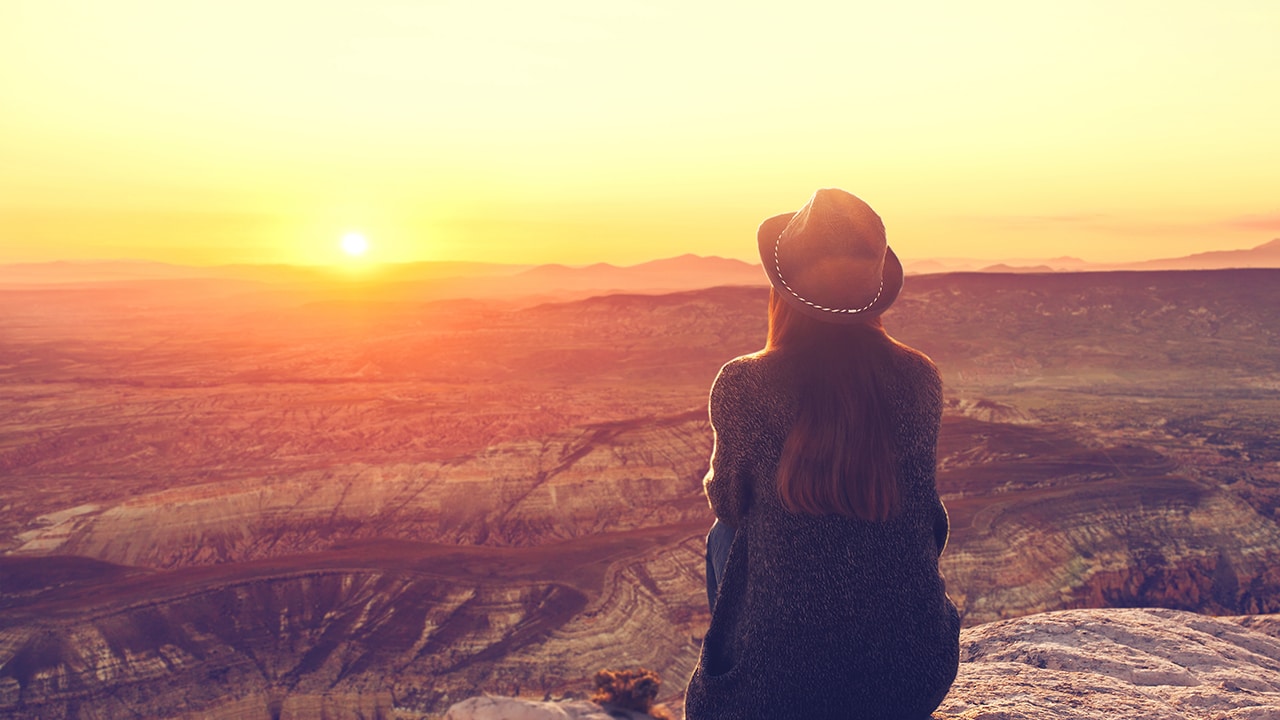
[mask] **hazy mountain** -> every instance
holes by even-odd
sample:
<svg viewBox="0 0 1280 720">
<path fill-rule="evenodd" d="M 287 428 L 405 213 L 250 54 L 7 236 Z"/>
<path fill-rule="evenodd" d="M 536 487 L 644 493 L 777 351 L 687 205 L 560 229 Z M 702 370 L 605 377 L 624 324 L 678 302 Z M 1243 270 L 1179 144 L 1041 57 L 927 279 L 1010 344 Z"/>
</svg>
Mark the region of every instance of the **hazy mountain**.
<svg viewBox="0 0 1280 720">
<path fill-rule="evenodd" d="M 533 301 L 565 301 L 618 292 L 654 294 L 732 285 L 764 286 L 768 283 L 761 267 L 732 259 L 698 256 L 689 254 L 630 266 L 617 266 L 605 263 L 576 267 L 554 264 L 540 265 L 513 273 L 444 277 L 415 281 L 394 277 L 396 282 L 372 284 L 364 291 L 366 296 L 387 300 L 464 298 L 481 299 L 523 299 L 526 305 Z"/>
<path fill-rule="evenodd" d="M 512 283 L 527 283 L 529 288 L 552 288 L 560 290 L 596 289 L 622 291 L 680 290 L 729 285 L 764 285 L 768 281 L 760 266 L 733 259 L 686 254 L 678 257 L 652 261 L 632 266 L 621 267 L 603 263 L 573 269 L 562 265 L 542 265 L 511 278 Z"/>
<path fill-rule="evenodd" d="M 147 261 L 100 261 L 33 263 L 0 265 L 0 289 L 116 284 L 143 281 L 231 280 L 261 284 L 260 290 L 269 294 L 280 287 L 299 292 L 385 302 L 426 301 L 449 299 L 524 299 L 529 302 L 578 299 L 599 294 L 619 292 L 660 293 L 728 285 L 765 286 L 766 280 L 760 265 L 734 259 L 688 254 L 627 266 L 600 263 L 584 266 L 554 264 L 536 265 L 444 261 L 344 267 L 340 266 L 255 265 L 187 266 Z M 910 276 L 955 272 L 1013 273 L 1114 270 L 1169 270 L 1280 267 L 1280 238 L 1251 249 L 1200 253 L 1188 256 L 1129 263 L 1091 263 L 1068 255 L 1049 259 L 1012 259 L 997 261 L 955 257 L 904 259 L 904 268 Z M 227 295 L 227 288 L 218 288 L 214 294 Z"/>
<path fill-rule="evenodd" d="M 1178 258 L 1160 259 L 1126 264 L 1125 269 L 1148 270 L 1181 270 L 1235 268 L 1273 268 L 1280 267 L 1280 238 L 1249 249 L 1205 252 Z"/>
<path fill-rule="evenodd" d="M 980 269 L 979 272 L 990 273 L 1036 273 L 1055 272 L 1055 268 L 1046 265 L 1024 266 L 1015 266 L 1002 263 L 989 266 Z"/>
<path fill-rule="evenodd" d="M 1096 269 L 1095 264 L 1073 257 L 1064 256 L 1046 260 L 1042 258 L 1035 259 L 1017 258 L 997 260 L 956 257 L 917 259 L 903 258 L 904 269 L 907 274 L 933 274 L 953 272 L 1040 272 Z"/>
<path fill-rule="evenodd" d="M 405 263 L 371 266 L 355 272 L 339 266 L 320 266 L 277 264 L 237 264 L 206 266 L 193 266 L 147 261 L 121 260 L 98 261 L 61 261 L 42 263 L 23 263 L 0 265 L 0 287 L 73 285 L 148 280 L 195 279 L 241 280 L 278 284 L 349 282 L 363 277 L 379 282 L 420 282 L 455 277 L 482 277 L 513 274 L 529 269 L 529 265 L 450 261 Z"/>
<path fill-rule="evenodd" d="M 20 263 L 0 265 L 0 287 L 55 285 L 128 281 L 152 279 L 176 279 L 209 276 L 204 268 L 146 261 L 119 260 L 115 261 L 60 261 L 40 263 Z"/>
<path fill-rule="evenodd" d="M 200 267 L 136 261 L 67 262 L 0 265 L 0 290 L 76 287 L 110 289 L 123 293 L 149 296 L 168 293 L 176 287 L 188 287 L 186 295 L 172 298 L 185 305 L 200 297 L 236 295 L 272 305 L 298 298 L 359 300 L 365 302 L 425 302 L 450 299 L 521 299 L 526 305 L 538 302 L 569 300 L 616 292 L 661 293 L 726 285 L 763 285 L 767 282 L 760 266 L 732 259 L 686 255 L 624 267 L 603 263 L 580 267 L 551 264 L 538 266 L 466 262 L 431 262 L 343 267 L 276 265 L 231 265 Z"/>
<path fill-rule="evenodd" d="M 1187 256 L 1122 263 L 1095 263 L 1068 256 L 1046 259 L 1011 259 L 998 262 L 969 258 L 940 258 L 903 261 L 908 274 L 930 274 L 952 272 L 1035 273 L 1063 271 L 1164 270 L 1197 270 L 1243 268 L 1280 268 L 1280 239 L 1276 239 L 1250 249 L 1205 252 Z"/>
</svg>

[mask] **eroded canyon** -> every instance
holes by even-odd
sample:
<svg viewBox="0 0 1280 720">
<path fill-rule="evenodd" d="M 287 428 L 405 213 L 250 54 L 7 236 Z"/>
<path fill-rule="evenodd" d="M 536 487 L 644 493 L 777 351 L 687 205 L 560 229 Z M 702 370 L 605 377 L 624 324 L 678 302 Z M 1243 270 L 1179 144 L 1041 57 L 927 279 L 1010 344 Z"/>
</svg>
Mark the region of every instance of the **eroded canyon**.
<svg viewBox="0 0 1280 720">
<path fill-rule="evenodd" d="M 585 690 L 599 667 L 645 665 L 660 670 L 673 701 L 693 664 L 707 619 L 700 540 L 712 518 L 698 487 L 711 448 L 704 396 L 720 364 L 763 343 L 766 290 L 726 287 L 657 295 L 619 294 L 542 305 L 499 301 L 393 302 L 348 290 L 341 299 L 319 300 L 266 284 L 211 283 L 195 290 L 156 281 L 0 291 L 0 716 L 109 718 L 143 707 L 146 717 L 421 717 L 478 691 L 558 697 Z M 1280 612 L 1280 441 L 1276 440 L 1280 373 L 1280 270 L 914 277 L 885 321 L 890 333 L 930 354 L 943 370 L 949 402 L 939 449 L 939 486 L 953 523 L 942 571 L 968 625 L 1066 607 L 1157 606 L 1224 614 Z"/>
</svg>

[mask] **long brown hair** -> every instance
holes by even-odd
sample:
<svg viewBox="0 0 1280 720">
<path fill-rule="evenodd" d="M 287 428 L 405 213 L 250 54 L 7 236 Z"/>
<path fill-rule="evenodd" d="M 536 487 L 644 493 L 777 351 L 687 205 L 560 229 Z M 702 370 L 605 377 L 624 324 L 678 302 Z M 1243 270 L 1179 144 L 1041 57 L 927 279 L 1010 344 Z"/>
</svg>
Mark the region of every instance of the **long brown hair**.
<svg viewBox="0 0 1280 720">
<path fill-rule="evenodd" d="M 900 503 L 894 427 L 885 385 L 892 347 L 897 344 L 884 330 L 878 316 L 855 324 L 826 323 L 792 310 L 779 294 L 771 289 L 766 353 L 783 353 L 800 368 L 799 411 L 782 450 L 776 486 L 782 503 L 793 512 L 817 515 L 835 514 L 872 520 L 885 520 L 897 513 Z"/>
</svg>

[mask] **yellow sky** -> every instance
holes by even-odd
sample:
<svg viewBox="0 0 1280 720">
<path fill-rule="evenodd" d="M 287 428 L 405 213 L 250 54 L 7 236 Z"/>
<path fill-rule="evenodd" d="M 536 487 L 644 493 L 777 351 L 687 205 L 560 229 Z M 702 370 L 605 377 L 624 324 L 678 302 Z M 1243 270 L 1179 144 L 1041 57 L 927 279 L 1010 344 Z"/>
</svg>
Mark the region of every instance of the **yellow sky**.
<svg viewBox="0 0 1280 720">
<path fill-rule="evenodd" d="M 504 262 L 627 263 L 691 252 L 753 259 L 755 227 L 765 216 L 800 206 L 817 186 L 841 186 L 865 198 L 884 216 L 892 244 L 906 258 L 959 256 L 984 258 L 1078 256 L 1101 262 L 1253 246 L 1280 235 L 1280 4 L 1271 0 L 1070 2 L 803 2 L 375 0 L 0 0 L 0 262 L 137 257 L 187 263 L 335 261 L 345 232 L 365 233 L 372 261 L 487 260 Z"/>
</svg>

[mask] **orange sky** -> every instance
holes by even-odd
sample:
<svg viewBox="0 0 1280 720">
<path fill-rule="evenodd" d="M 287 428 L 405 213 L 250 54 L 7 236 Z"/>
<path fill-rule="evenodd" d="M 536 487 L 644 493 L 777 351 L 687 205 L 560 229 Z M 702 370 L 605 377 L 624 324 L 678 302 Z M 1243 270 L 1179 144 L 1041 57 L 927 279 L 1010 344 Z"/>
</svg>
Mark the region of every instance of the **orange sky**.
<svg viewBox="0 0 1280 720">
<path fill-rule="evenodd" d="M 136 257 L 182 263 L 341 262 L 340 237 L 356 230 L 369 238 L 371 261 L 634 262 L 691 252 L 753 259 L 755 226 L 767 215 L 798 207 L 817 186 L 843 186 L 878 208 L 902 257 L 1074 257 L 1116 261 L 1252 246 L 1280 236 L 1280 107 L 1274 81 L 1280 62 L 1280 2 L 973 2 L 829 3 L 386 0 L 351 1 L 7 0 L 0 4 L 0 262 Z"/>
</svg>

